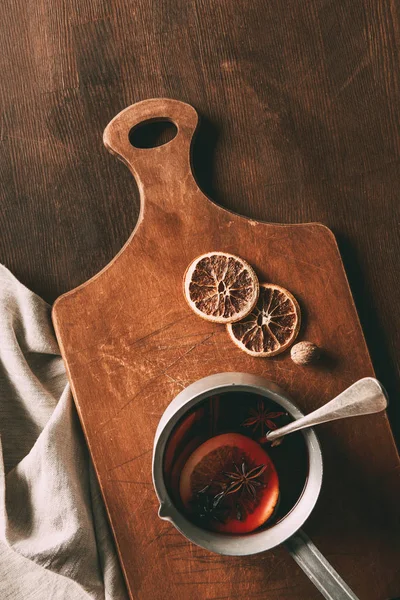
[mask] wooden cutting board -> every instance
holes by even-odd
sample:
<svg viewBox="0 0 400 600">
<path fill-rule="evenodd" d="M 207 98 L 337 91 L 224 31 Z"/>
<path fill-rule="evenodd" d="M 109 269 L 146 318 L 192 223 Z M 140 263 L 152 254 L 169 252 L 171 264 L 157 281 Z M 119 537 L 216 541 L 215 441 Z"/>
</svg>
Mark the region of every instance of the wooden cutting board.
<svg viewBox="0 0 400 600">
<path fill-rule="evenodd" d="M 154 433 L 165 407 L 185 386 L 202 377 L 222 371 L 237 371 L 261 374 L 283 387 L 306 413 L 321 405 L 359 378 L 374 373 L 333 233 L 322 224 L 278 225 L 251 220 L 218 207 L 199 190 L 191 170 L 190 146 L 199 120 L 192 106 L 169 99 L 155 99 L 137 103 L 118 114 L 104 131 L 105 146 L 129 167 L 139 187 L 142 202 L 139 219 L 133 234 L 115 259 L 91 280 L 57 299 L 52 315 L 80 418 L 96 469 L 131 597 L 140 600 L 162 600 L 179 596 L 180 600 L 231 599 L 316 599 L 321 597 L 282 548 L 256 556 L 244 558 L 216 556 L 187 542 L 169 523 L 159 520 L 151 476 L 151 461 Z M 325 460 L 325 478 L 319 502 L 305 529 L 361 599 L 379 600 L 400 594 L 399 548 L 398 537 L 399 459 L 385 413 L 321 426 L 319 432 Z M 191 312 L 182 295 L 182 278 L 187 265 L 200 253 L 217 250 L 238 254 L 253 265 L 261 281 L 273 282 L 288 288 L 300 302 L 304 321 L 299 339 L 313 341 L 323 348 L 328 359 L 315 367 L 295 366 L 287 353 L 271 359 L 251 358 L 231 343 L 223 326 L 204 321 Z M 165 145 L 148 149 L 134 148 L 128 139 L 131 129 L 146 120 L 171 120 L 177 127 L 177 136 Z"/>
</svg>

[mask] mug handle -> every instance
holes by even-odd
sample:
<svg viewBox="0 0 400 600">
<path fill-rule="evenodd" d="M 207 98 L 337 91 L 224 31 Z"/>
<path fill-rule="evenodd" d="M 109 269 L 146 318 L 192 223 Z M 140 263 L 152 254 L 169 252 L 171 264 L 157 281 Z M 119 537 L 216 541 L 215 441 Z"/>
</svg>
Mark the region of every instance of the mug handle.
<svg viewBox="0 0 400 600">
<path fill-rule="evenodd" d="M 301 529 L 286 541 L 284 545 L 292 557 L 304 572 L 326 600 L 359 600 L 358 598 L 304 532 Z"/>
</svg>

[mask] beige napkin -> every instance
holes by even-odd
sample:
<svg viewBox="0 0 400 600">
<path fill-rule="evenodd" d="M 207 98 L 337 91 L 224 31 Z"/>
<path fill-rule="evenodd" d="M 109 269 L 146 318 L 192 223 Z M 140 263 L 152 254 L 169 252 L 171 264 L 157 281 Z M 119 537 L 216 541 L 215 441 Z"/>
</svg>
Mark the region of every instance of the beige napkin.
<svg viewBox="0 0 400 600">
<path fill-rule="evenodd" d="M 76 414 L 63 363 L 51 324 L 49 305 L 22 285 L 6 268 L 0 264 L 0 600 L 125 600 L 127 596 L 97 482 Z"/>
</svg>

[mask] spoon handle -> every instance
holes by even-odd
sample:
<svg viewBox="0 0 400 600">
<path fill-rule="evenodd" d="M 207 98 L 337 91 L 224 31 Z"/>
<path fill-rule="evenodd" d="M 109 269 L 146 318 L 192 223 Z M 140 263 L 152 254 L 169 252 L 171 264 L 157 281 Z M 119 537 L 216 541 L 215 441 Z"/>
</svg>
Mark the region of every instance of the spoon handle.
<svg viewBox="0 0 400 600">
<path fill-rule="evenodd" d="M 375 378 L 367 377 L 356 382 L 329 402 L 313 412 L 282 427 L 267 434 L 267 439 L 271 441 L 298 430 L 322 423 L 347 417 L 351 417 L 375 413 L 385 410 L 388 404 L 386 392 L 381 384 Z"/>
</svg>

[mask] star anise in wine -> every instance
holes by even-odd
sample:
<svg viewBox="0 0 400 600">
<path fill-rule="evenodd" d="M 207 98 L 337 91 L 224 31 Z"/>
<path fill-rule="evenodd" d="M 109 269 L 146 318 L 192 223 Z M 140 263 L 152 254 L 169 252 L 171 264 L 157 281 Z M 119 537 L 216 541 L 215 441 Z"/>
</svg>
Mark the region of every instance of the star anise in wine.
<svg viewBox="0 0 400 600">
<path fill-rule="evenodd" d="M 219 494 L 215 496 L 214 504 L 218 505 L 218 504 L 222 498 L 228 495 L 239 492 L 246 493 L 250 496 L 251 500 L 255 500 L 257 496 L 257 489 L 264 486 L 263 481 L 259 479 L 266 469 L 268 465 L 259 465 L 249 470 L 244 460 L 240 468 L 235 464 L 235 472 L 224 472 L 224 474 L 230 481 L 226 488 Z"/>
<path fill-rule="evenodd" d="M 202 520 L 207 520 L 212 519 L 221 523 L 225 521 L 229 514 L 229 510 L 221 506 L 219 502 L 220 501 L 219 494 L 215 495 L 210 491 L 211 483 L 197 492 L 192 502 L 193 511 L 198 518 Z"/>
<path fill-rule="evenodd" d="M 264 402 L 260 399 L 257 404 L 257 409 L 251 408 L 249 412 L 251 416 L 245 420 L 242 425 L 246 427 L 252 427 L 253 434 L 260 426 L 261 430 L 261 438 L 263 438 L 265 433 L 265 425 L 271 430 L 277 429 L 277 425 L 273 420 L 286 414 L 283 412 L 276 412 L 270 411 L 265 408 Z"/>
</svg>

